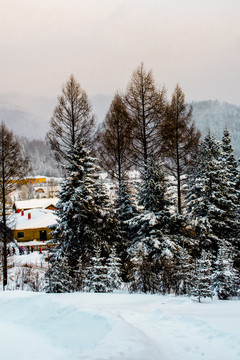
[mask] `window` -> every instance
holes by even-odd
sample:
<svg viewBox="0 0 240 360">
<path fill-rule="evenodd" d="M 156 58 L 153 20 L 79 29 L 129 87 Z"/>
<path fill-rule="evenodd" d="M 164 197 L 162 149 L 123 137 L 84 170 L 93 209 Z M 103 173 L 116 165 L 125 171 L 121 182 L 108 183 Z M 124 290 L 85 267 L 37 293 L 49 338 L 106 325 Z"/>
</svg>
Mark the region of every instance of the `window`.
<svg viewBox="0 0 240 360">
<path fill-rule="evenodd" d="M 18 232 L 17 235 L 18 238 L 24 238 L 24 232 Z"/>
</svg>

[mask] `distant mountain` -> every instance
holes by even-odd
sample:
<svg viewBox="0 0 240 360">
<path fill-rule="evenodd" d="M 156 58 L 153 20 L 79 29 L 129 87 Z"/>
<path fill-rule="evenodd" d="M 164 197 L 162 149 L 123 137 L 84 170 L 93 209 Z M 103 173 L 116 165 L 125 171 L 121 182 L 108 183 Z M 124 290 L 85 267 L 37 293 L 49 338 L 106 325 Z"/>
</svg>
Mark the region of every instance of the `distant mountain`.
<svg viewBox="0 0 240 360">
<path fill-rule="evenodd" d="M 24 136 L 31 140 L 34 139 L 44 139 L 47 131 L 49 130 L 49 122 L 57 102 L 57 96 L 55 99 L 46 97 L 26 96 L 15 94 L 0 94 L 0 121 L 4 121 L 9 128 L 13 130 L 16 135 Z M 209 101 L 192 102 L 193 110 L 193 119 L 204 137 L 209 129 L 220 141 L 225 126 L 231 131 L 233 146 L 237 157 L 240 158 L 240 106 L 233 105 L 226 103 L 221 103 L 218 101 L 207 100 Z M 96 116 L 97 125 L 103 121 L 112 101 L 113 95 L 100 95 L 90 96 L 90 101 L 92 104 L 93 112 Z"/>
<path fill-rule="evenodd" d="M 42 97 L 26 96 L 15 94 L 0 94 L 0 122 L 4 121 L 8 128 L 12 130 L 17 136 L 25 136 L 31 139 L 44 139 L 46 134 L 49 129 L 49 123 L 55 107 L 57 103 L 57 99 Z M 112 96 L 97 95 L 90 97 L 90 99 L 96 119 L 97 124 L 103 121 L 104 118 L 112 100 Z"/>
<path fill-rule="evenodd" d="M 231 134 L 232 139 L 232 143 L 235 153 L 235 155 L 239 160 L 240 156 L 240 106 L 232 105 L 228 103 L 221 103 L 217 100 L 213 101 L 209 100 L 208 101 L 194 102 L 191 104 L 193 107 L 193 119 L 197 127 L 201 132 L 204 137 L 209 130 L 216 136 L 216 138 L 220 140 L 222 139 L 223 131 L 225 128 L 229 129 Z"/>
<path fill-rule="evenodd" d="M 16 135 L 21 136 L 25 136 L 31 139 L 44 139 L 45 135 L 49 128 L 49 121 L 56 103 L 56 100 L 51 98 L 43 97 L 26 96 L 17 94 L 0 94 L 0 121 L 4 121 L 8 128 L 12 130 Z"/>
</svg>

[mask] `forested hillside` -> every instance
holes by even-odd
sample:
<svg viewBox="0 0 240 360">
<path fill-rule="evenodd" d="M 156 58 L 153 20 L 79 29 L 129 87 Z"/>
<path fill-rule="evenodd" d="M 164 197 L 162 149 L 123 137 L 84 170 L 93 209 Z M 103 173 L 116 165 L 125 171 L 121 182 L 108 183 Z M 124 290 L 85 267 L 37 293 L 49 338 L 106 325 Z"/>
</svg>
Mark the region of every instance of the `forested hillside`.
<svg viewBox="0 0 240 360">
<path fill-rule="evenodd" d="M 131 292 L 185 295 L 194 296 L 200 303 L 202 298 L 217 296 L 222 300 L 236 298 L 239 294 L 240 278 L 239 249 L 239 177 L 238 164 L 233 153 L 231 135 L 227 128 L 220 132 L 221 141 L 217 140 L 212 129 L 207 126 L 212 113 L 208 111 L 201 121 L 203 135 L 202 140 L 200 132 L 192 121 L 192 112 L 181 88 L 177 83 L 169 103 L 164 88 L 159 89 L 155 84 L 151 71 L 146 71 L 142 63 L 133 73 L 125 94 L 116 93 L 102 125 L 97 132 L 90 102 L 87 95 L 72 74 L 63 88 L 52 116 L 46 139 L 58 163 L 53 162 L 50 151 L 43 141 L 20 138 L 25 154 L 30 156 L 36 174 L 43 172 L 49 176 L 57 176 L 58 164 L 65 173 L 56 208 L 57 223 L 51 226 L 52 240 L 57 250 L 49 259 L 49 264 L 44 281 L 43 292 L 112 292 L 125 286 Z M 6 174 L 12 179 L 16 165 L 25 165 L 20 179 L 28 174 L 28 159 L 22 156 L 18 142 L 14 142 L 12 134 L 3 123 L 1 127 L 2 157 L 6 164 L 2 165 L 3 234 L 7 234 L 5 196 Z M 99 164 L 116 182 L 116 190 L 114 201 L 99 174 Z M 7 239 L 5 235 L 4 241 L 3 286 L 7 286 Z M 139 181 L 137 185 L 131 182 L 127 173 L 132 167 L 139 170 Z M 224 129 L 229 124 L 218 122 Z M 16 183 L 9 181 L 12 185 L 11 192 Z M 11 155 L 9 148 L 16 151 Z M 216 108 L 221 104 L 215 102 Z"/>
<path fill-rule="evenodd" d="M 29 157 L 32 165 L 33 175 L 42 175 L 50 177 L 61 177 L 61 171 L 53 157 L 51 156 L 49 147 L 44 140 L 30 140 L 26 137 L 22 137 L 19 139 L 25 154 L 27 154 Z"/>
<path fill-rule="evenodd" d="M 203 137 L 210 130 L 212 134 L 216 136 L 217 139 L 221 139 L 224 128 L 228 128 L 231 134 L 234 151 L 237 158 L 240 158 L 240 107 L 238 106 L 226 103 L 221 103 L 217 100 L 213 101 L 209 100 L 208 101 L 194 102 L 192 103 L 193 109 L 193 118 L 197 127 L 201 130 Z"/>
<path fill-rule="evenodd" d="M 20 100 L 16 101 L 17 105 L 12 105 L 0 97 L 0 120 L 5 122 L 8 127 L 13 130 L 16 135 L 23 137 L 21 141 L 23 143 L 25 151 L 28 152 L 33 164 L 33 169 L 35 174 L 40 174 L 48 176 L 59 176 L 59 171 L 56 166 L 56 164 L 51 157 L 49 149 L 46 145 L 44 138 L 49 126 L 49 121 L 54 109 L 53 101 L 41 99 L 41 101 L 31 101 L 31 106 L 24 103 L 20 106 Z M 230 131 L 232 138 L 232 142 L 236 158 L 240 158 L 240 106 L 224 103 L 217 101 L 208 100 L 199 102 L 192 102 L 193 110 L 193 118 L 203 137 L 210 130 L 220 141 L 223 131 L 226 126 Z M 103 121 L 104 117 L 108 110 L 111 96 L 96 96 L 89 99 L 93 105 L 93 111 L 96 115 L 97 123 Z M 45 110 L 39 110 L 45 103 Z M 52 111 L 50 105 L 52 102 Z M 38 109 L 40 115 L 37 115 Z"/>
</svg>

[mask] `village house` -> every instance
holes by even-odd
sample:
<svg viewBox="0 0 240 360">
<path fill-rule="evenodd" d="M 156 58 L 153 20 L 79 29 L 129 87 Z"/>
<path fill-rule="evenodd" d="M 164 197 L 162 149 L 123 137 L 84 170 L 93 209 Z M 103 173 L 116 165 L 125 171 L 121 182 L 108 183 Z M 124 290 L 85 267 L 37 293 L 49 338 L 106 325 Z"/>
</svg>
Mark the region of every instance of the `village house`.
<svg viewBox="0 0 240 360">
<path fill-rule="evenodd" d="M 14 213 L 11 217 L 11 222 L 13 230 L 13 238 L 17 241 L 18 245 L 25 249 L 28 247 L 32 247 L 36 250 L 38 250 L 40 246 L 42 249 L 47 248 L 50 240 L 52 239 L 50 227 L 56 224 L 57 220 L 57 215 L 53 211 L 45 209 L 33 209 L 26 211 L 22 211 L 18 213 Z"/>
<path fill-rule="evenodd" d="M 44 249 L 50 247 L 49 241 L 52 239 L 50 227 L 56 224 L 57 220 L 57 216 L 53 210 L 56 209 L 56 203 L 58 202 L 58 198 L 54 198 L 50 199 L 33 199 L 22 201 L 16 201 L 13 206 L 15 213 L 11 217 L 11 227 L 13 230 L 13 236 L 20 247 L 36 250 L 40 248 Z M 51 248 L 53 245 L 51 243 Z"/>
<path fill-rule="evenodd" d="M 56 209 L 56 205 L 59 200 L 59 198 L 43 198 L 39 199 L 34 199 L 18 201 L 15 201 L 13 207 L 14 211 L 17 212 L 33 209 L 43 209 L 54 210 Z"/>
</svg>

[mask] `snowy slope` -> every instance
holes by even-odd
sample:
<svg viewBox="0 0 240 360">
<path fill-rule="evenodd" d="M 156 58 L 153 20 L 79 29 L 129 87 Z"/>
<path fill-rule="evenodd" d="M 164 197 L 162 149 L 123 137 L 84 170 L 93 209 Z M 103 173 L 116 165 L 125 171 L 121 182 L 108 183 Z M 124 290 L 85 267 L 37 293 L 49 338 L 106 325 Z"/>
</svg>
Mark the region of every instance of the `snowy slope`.
<svg viewBox="0 0 240 360">
<path fill-rule="evenodd" d="M 0 320 L 0 358 L 10 360 L 26 360 L 31 359 L 40 360 L 75 360 L 79 359 L 104 360 L 149 360 L 198 360 L 202 359 L 211 360 L 236 360 L 240 358 L 240 305 L 239 301 L 211 301 L 200 304 L 185 297 L 133 294 L 94 294 L 84 293 L 62 294 L 50 294 L 13 291 L 0 292 L 0 307 L 1 311 Z"/>
</svg>

